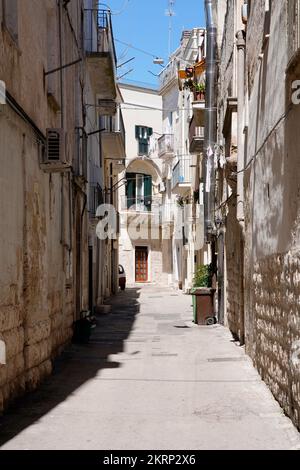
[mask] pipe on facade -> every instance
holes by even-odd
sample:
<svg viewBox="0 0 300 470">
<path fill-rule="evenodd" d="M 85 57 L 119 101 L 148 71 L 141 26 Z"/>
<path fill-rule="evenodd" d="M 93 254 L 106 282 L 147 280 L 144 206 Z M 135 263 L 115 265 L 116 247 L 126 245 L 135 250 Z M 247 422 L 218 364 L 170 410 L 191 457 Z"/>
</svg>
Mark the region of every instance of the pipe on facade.
<svg viewBox="0 0 300 470">
<path fill-rule="evenodd" d="M 241 30 L 236 33 L 238 57 L 237 60 L 238 73 L 237 74 L 237 80 L 238 114 L 238 126 L 237 145 L 238 149 L 237 164 L 237 219 L 242 229 L 244 229 L 244 175 L 243 171 L 245 164 L 244 160 L 245 144 L 244 128 L 245 96 L 244 90 L 245 84 L 245 50 L 246 44 L 245 35 L 245 31 Z"/>
<path fill-rule="evenodd" d="M 215 146 L 217 141 L 217 114 L 216 101 L 217 55 L 217 28 L 214 21 L 213 16 L 214 0 L 205 0 L 207 39 L 206 66 L 206 92 L 205 115 L 204 159 L 204 204 L 205 230 L 207 239 L 213 233 L 215 224 L 213 215 L 214 213 L 215 186 L 214 161 Z"/>
<path fill-rule="evenodd" d="M 63 62 L 63 56 L 62 33 L 62 0 L 58 0 L 58 13 L 59 45 L 59 51 L 60 83 L 60 102 L 61 100 L 60 107 L 61 107 L 60 112 L 61 113 L 60 118 L 60 126 L 63 130 L 64 126 L 64 111 L 63 88 L 63 72 L 62 68 Z M 61 244 L 64 245 L 65 243 L 64 222 L 65 224 L 64 207 L 64 177 L 63 172 L 60 176 L 61 182 L 60 181 L 61 187 L 61 209 L 60 213 L 61 223 Z"/>
</svg>

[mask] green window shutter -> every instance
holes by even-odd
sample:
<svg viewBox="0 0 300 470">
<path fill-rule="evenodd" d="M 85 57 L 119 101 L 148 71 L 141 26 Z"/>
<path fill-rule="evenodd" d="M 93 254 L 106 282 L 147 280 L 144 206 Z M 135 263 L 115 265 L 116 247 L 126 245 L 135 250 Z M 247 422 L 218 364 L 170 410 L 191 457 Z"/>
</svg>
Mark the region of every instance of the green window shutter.
<svg viewBox="0 0 300 470">
<path fill-rule="evenodd" d="M 148 211 L 150 212 L 151 211 L 152 197 L 152 177 L 148 175 L 144 175 L 144 196 L 145 206 L 146 206 Z"/>
<path fill-rule="evenodd" d="M 149 139 L 153 134 L 153 130 L 154 129 L 143 126 L 135 126 L 135 136 L 137 141 L 138 139 L 138 154 L 142 156 L 143 155 L 148 155 L 149 153 Z"/>
<path fill-rule="evenodd" d="M 136 193 L 136 174 L 134 173 L 127 173 L 126 175 L 127 183 L 126 187 L 127 205 L 127 209 L 129 209 L 132 207 L 131 206 L 135 205 Z"/>
</svg>

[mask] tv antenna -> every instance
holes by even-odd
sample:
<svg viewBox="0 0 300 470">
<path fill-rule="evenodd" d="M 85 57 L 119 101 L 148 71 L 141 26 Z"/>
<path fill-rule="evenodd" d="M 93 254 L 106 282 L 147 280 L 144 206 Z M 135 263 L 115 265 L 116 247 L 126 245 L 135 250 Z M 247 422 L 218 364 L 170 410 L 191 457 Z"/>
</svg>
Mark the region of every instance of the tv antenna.
<svg viewBox="0 0 300 470">
<path fill-rule="evenodd" d="M 165 13 L 168 18 L 169 16 L 169 58 L 170 58 L 172 50 L 172 42 L 173 24 L 173 18 L 175 15 L 174 7 L 175 5 L 175 0 L 168 0 L 168 7 Z"/>
</svg>

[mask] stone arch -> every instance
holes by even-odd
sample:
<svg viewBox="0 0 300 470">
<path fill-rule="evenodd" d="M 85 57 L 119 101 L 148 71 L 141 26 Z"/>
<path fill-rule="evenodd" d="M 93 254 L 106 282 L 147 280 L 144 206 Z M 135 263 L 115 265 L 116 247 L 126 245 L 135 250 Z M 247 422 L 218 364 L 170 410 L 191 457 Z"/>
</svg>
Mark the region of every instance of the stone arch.
<svg viewBox="0 0 300 470">
<path fill-rule="evenodd" d="M 162 176 L 161 171 L 158 165 L 152 160 L 148 158 L 142 157 L 136 157 L 129 162 L 126 168 L 126 172 L 139 173 L 144 173 L 148 174 L 153 177 L 152 178 L 154 184 L 157 185 L 162 181 Z"/>
</svg>

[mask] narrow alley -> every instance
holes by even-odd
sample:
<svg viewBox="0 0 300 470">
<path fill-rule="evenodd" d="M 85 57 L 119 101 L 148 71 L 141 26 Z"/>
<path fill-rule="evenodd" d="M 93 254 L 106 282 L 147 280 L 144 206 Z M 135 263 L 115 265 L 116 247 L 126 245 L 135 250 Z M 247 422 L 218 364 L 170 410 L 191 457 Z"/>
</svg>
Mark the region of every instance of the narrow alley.
<svg viewBox="0 0 300 470">
<path fill-rule="evenodd" d="M 72 345 L 56 363 L 54 374 L 36 391 L 24 397 L 0 419 L 1 449 L 38 450 L 50 449 L 58 450 L 78 449 L 82 450 L 125 449 L 295 449 L 300 448 L 300 436 L 290 421 L 283 413 L 241 347 L 233 341 L 227 329 L 219 325 L 212 327 L 198 327 L 192 323 L 191 297 L 171 289 L 147 285 L 137 288 L 130 288 L 112 299 L 112 313 L 98 317 L 98 325 L 88 345 Z"/>
</svg>

